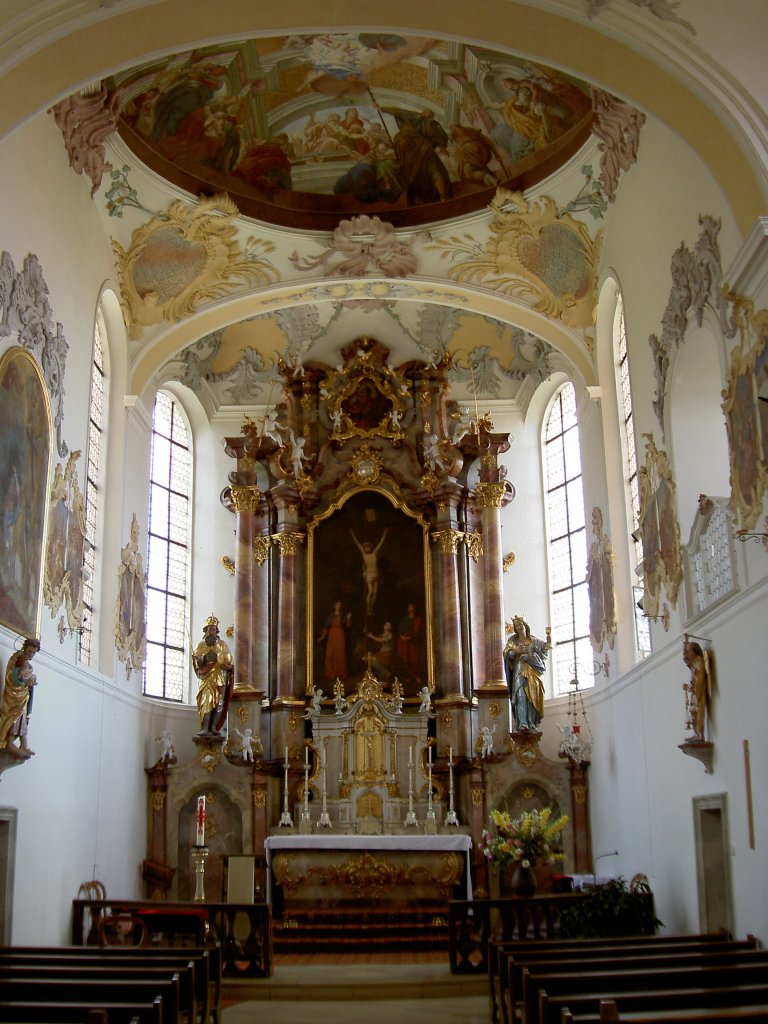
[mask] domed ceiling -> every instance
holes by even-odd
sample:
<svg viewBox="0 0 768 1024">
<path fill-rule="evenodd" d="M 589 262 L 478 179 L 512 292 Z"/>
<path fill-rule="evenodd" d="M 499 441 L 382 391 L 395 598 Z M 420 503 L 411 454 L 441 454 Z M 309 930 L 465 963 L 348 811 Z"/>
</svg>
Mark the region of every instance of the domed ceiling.
<svg viewBox="0 0 768 1024">
<path fill-rule="evenodd" d="M 136 155 L 160 175 L 193 194 L 229 193 L 243 214 L 280 225 L 321 230 L 335 229 L 341 219 L 363 213 L 379 216 L 398 227 L 449 219 L 487 206 L 499 184 L 514 189 L 529 189 L 572 157 L 589 136 L 593 112 L 589 87 L 558 72 L 478 46 L 437 39 L 382 33 L 333 33 L 248 39 L 171 56 L 115 75 L 107 85 L 121 94 L 119 133 Z"/>
</svg>

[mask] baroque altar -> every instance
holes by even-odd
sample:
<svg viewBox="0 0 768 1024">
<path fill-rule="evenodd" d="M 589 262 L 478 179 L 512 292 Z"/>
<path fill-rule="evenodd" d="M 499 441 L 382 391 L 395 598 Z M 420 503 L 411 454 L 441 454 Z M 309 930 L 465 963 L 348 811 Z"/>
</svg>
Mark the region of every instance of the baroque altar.
<svg viewBox="0 0 768 1024">
<path fill-rule="evenodd" d="M 361 337 L 341 349 L 336 367 L 309 361 L 282 364 L 282 399 L 254 419 L 246 415 L 239 435 L 226 438 L 225 450 L 234 463 L 221 498 L 235 520 L 233 686 L 222 731 L 195 735 L 196 761 L 185 766 L 161 762 L 150 770 L 150 840 L 144 877 L 157 894 L 173 898 L 188 881 L 190 816 L 198 793 L 206 794 L 208 873 L 225 857 L 253 854 L 262 895 L 278 870 L 278 854 L 310 851 L 320 879 L 327 867 L 321 848 L 346 837 L 394 843 L 402 854 L 406 838 L 456 839 L 458 860 L 453 888 L 471 882 L 476 894 L 489 890 L 488 870 L 481 848 L 482 830 L 492 807 L 545 807 L 570 814 L 574 827 L 567 832 L 564 870 L 590 870 L 586 766 L 547 761 L 538 750 L 539 731 L 512 732 L 504 662 L 505 625 L 500 514 L 515 492 L 498 457 L 510 448 L 510 435 L 495 432 L 490 418 L 451 399 L 449 356 L 391 366 L 385 345 Z M 213 609 L 226 622 L 230 609 Z"/>
</svg>

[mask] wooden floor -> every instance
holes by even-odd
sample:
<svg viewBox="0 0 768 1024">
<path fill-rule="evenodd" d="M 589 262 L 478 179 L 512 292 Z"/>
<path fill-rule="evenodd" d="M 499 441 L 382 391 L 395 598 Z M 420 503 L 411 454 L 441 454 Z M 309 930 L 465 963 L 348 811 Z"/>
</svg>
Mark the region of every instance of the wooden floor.
<svg viewBox="0 0 768 1024">
<path fill-rule="evenodd" d="M 404 951 L 360 953 L 281 953 L 273 955 L 273 965 L 278 966 L 292 966 L 334 964 L 339 965 L 390 964 L 439 963 L 448 964 L 448 954 L 445 950 L 432 952 L 404 950 Z"/>
</svg>

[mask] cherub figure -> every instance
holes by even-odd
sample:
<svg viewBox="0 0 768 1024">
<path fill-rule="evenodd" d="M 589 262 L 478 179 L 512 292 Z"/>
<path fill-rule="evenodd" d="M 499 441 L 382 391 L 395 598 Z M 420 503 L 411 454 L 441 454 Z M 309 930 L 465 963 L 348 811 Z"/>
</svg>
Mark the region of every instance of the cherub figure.
<svg viewBox="0 0 768 1024">
<path fill-rule="evenodd" d="M 419 709 L 419 714 L 425 714 L 429 717 L 435 717 L 432 709 L 430 692 L 428 687 L 425 686 L 420 689 L 421 703 Z"/>
<path fill-rule="evenodd" d="M 493 754 L 493 734 L 495 731 L 495 724 L 492 728 L 487 726 L 481 728 L 482 743 L 481 756 L 484 758 Z"/>
<path fill-rule="evenodd" d="M 253 739 L 253 729 L 247 728 L 242 732 L 236 728 L 235 730 L 241 742 L 241 752 L 243 760 L 250 763 L 254 762 Z"/>
<path fill-rule="evenodd" d="M 282 439 L 278 422 L 278 413 L 276 409 L 272 409 L 267 411 L 263 419 L 259 424 L 259 433 L 262 437 L 267 438 L 273 441 L 278 445 L 282 445 Z"/>
<path fill-rule="evenodd" d="M 318 716 L 321 712 L 321 704 L 323 697 L 323 690 L 313 686 L 310 707 L 307 708 L 304 717 L 307 719 L 311 717 Z"/>
<path fill-rule="evenodd" d="M 298 479 L 302 476 L 303 468 L 303 463 L 309 462 L 309 458 L 304 453 L 304 447 L 306 443 L 306 438 L 302 437 L 297 438 L 291 429 L 289 442 L 290 446 L 290 458 L 294 477 Z"/>
<path fill-rule="evenodd" d="M 442 442 L 435 433 L 425 436 L 423 447 L 423 451 L 425 463 L 432 472 L 435 472 L 437 468 L 444 472 L 449 468 L 451 462 L 447 462 L 442 451 Z"/>
<path fill-rule="evenodd" d="M 159 762 L 172 762 L 176 759 L 170 731 L 164 730 L 155 738 L 155 742 L 161 743 L 161 752 Z"/>
</svg>

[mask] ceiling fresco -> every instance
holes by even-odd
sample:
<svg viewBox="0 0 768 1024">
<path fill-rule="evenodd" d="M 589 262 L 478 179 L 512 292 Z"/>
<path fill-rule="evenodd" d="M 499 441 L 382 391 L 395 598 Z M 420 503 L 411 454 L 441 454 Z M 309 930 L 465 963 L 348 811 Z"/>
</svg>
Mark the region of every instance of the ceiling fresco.
<svg viewBox="0 0 768 1024">
<path fill-rule="evenodd" d="M 343 218 L 363 213 L 381 216 L 398 228 L 462 215 L 486 207 L 498 186 L 527 189 L 560 168 L 588 138 L 593 116 L 590 88 L 551 69 L 478 46 L 388 33 L 345 33 L 253 38 L 175 55 L 115 75 L 106 85 L 120 96 L 119 134 L 145 164 L 173 183 L 197 195 L 227 192 L 243 214 L 278 225 L 329 230 Z"/>
</svg>

